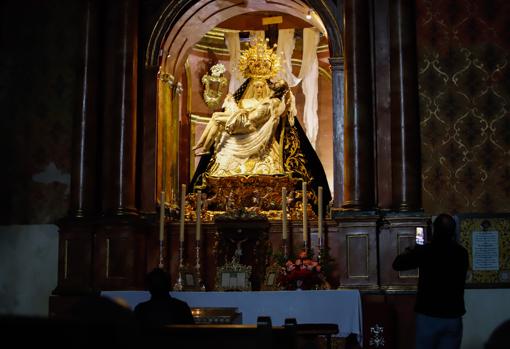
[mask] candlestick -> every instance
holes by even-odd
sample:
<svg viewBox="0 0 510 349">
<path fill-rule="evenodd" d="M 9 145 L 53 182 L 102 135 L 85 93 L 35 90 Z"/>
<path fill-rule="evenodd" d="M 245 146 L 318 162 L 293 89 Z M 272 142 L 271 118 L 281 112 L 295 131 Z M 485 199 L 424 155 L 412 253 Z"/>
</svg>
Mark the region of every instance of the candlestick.
<svg viewBox="0 0 510 349">
<path fill-rule="evenodd" d="M 186 188 L 186 184 L 182 184 L 181 187 L 181 193 L 180 214 L 180 228 L 179 241 L 182 242 L 184 241 L 184 237 L 185 225 L 184 226 L 185 220 L 185 200 Z"/>
<path fill-rule="evenodd" d="M 201 209 L 202 203 L 201 196 L 201 192 L 199 189 L 196 193 L 197 197 L 196 202 L 196 240 L 199 241 L 200 241 L 201 237 Z"/>
<path fill-rule="evenodd" d="M 282 239 L 285 241 L 287 238 L 287 194 L 286 187 L 282 187 Z"/>
<path fill-rule="evenodd" d="M 196 242 L 196 264 L 195 268 L 196 268 L 197 281 L 197 285 L 200 291 L 206 291 L 205 285 L 202 280 L 201 278 L 200 263 L 200 242 L 198 239 Z"/>
<path fill-rule="evenodd" d="M 164 264 L 163 255 L 163 245 L 164 237 L 165 205 L 165 192 L 163 191 L 161 192 L 160 205 L 160 215 L 159 236 L 159 268 L 163 268 Z"/>
<path fill-rule="evenodd" d="M 165 208 L 165 192 L 163 191 L 161 192 L 160 211 L 160 219 L 159 240 L 162 241 L 164 240 L 164 228 Z"/>
<path fill-rule="evenodd" d="M 307 218 L 307 184 L 304 180 L 302 183 L 303 203 L 303 242 L 305 243 L 305 247 L 308 239 L 307 234 L 308 227 L 306 226 L 308 225 Z"/>
<path fill-rule="evenodd" d="M 319 247 L 321 244 L 322 239 L 323 221 L 323 187 L 319 185 L 318 190 L 318 235 Z"/>
<path fill-rule="evenodd" d="M 178 277 L 173 289 L 175 291 L 182 291 L 183 289 L 182 279 L 183 259 L 183 241 L 180 241 L 179 244 L 179 268 Z"/>
</svg>

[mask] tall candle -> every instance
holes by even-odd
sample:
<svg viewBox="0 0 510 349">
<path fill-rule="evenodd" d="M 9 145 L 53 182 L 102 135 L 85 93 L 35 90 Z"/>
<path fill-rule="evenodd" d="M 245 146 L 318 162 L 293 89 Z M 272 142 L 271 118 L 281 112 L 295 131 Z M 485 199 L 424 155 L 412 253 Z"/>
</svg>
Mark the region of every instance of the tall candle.
<svg viewBox="0 0 510 349">
<path fill-rule="evenodd" d="M 163 191 L 161 192 L 160 207 L 160 219 L 159 240 L 162 241 L 164 240 L 164 230 L 165 210 L 165 192 Z"/>
<path fill-rule="evenodd" d="M 184 241 L 184 230 L 185 224 L 184 226 L 185 220 L 185 200 L 186 188 L 186 184 L 182 184 L 181 186 L 181 190 L 180 217 L 180 230 L 179 241 L 182 242 Z"/>
<path fill-rule="evenodd" d="M 304 180 L 302 183 L 303 203 L 303 241 L 306 242 L 308 238 L 307 235 L 307 229 L 308 231 L 307 223 L 308 225 L 307 218 L 307 184 Z"/>
<path fill-rule="evenodd" d="M 200 190 L 199 189 L 196 193 L 197 197 L 196 204 L 196 240 L 199 241 L 201 240 L 201 210 L 202 202 L 201 198 L 202 194 Z"/>
<path fill-rule="evenodd" d="M 287 194 L 286 187 L 282 187 L 282 239 L 285 240 L 287 239 Z"/>
<path fill-rule="evenodd" d="M 319 185 L 318 190 L 318 239 L 320 243 L 322 238 L 323 220 L 323 187 Z"/>
</svg>

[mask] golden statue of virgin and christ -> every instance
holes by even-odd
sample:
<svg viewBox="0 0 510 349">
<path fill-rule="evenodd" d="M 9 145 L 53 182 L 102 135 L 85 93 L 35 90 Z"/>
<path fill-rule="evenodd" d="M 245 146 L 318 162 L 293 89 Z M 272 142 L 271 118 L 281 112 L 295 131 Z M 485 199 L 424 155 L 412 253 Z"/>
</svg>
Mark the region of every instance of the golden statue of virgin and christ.
<svg viewBox="0 0 510 349">
<path fill-rule="evenodd" d="M 208 209 L 215 211 L 227 211 L 229 207 L 244 208 L 260 211 L 269 216 L 277 216 L 273 211 L 277 212 L 281 207 L 281 188 L 286 187 L 289 193 L 289 203 L 292 210 L 292 198 L 297 199 L 303 195 L 299 190 L 303 181 L 308 182 L 310 190 L 307 194 L 312 209 L 317 207 L 316 191 L 318 186 L 328 187 L 322 165 L 297 120 L 295 98 L 286 81 L 274 79 L 281 68 L 279 58 L 272 48 L 268 48 L 265 40 L 255 40 L 248 49 L 242 52 L 238 67 L 246 80 L 233 95 L 226 95 L 221 111 L 213 114 L 200 138 L 193 148 L 202 157 L 192 181 L 192 188 L 202 190 L 207 197 L 206 201 Z M 325 205 L 331 199 L 330 193 L 327 189 L 324 196 Z"/>
</svg>

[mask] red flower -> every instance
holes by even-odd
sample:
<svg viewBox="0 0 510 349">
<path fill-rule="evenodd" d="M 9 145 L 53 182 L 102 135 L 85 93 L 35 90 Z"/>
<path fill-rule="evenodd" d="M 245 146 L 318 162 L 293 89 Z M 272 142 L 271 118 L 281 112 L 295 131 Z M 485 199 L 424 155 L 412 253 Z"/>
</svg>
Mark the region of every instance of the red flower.
<svg viewBox="0 0 510 349">
<path fill-rule="evenodd" d="M 290 290 L 299 288 L 302 289 L 312 289 L 321 286 L 324 281 L 324 277 L 321 272 L 321 267 L 318 262 L 310 258 L 305 251 L 301 251 L 295 261 L 288 260 L 282 268 L 280 282 L 281 285 Z"/>
</svg>

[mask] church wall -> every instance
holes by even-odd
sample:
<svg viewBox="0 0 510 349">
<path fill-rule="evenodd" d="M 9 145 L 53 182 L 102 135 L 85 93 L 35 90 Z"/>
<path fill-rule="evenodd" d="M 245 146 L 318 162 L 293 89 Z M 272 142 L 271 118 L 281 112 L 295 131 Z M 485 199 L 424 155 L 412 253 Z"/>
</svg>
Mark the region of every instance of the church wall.
<svg viewBox="0 0 510 349">
<path fill-rule="evenodd" d="M 80 25 L 82 9 L 82 2 L 52 0 L 46 1 L 20 1 L 7 0 L 0 5 L 0 53 L 0 104 L 2 108 L 0 123 L 2 144 L 0 151 L 4 167 L 0 173 L 0 224 L 36 224 L 53 222 L 66 214 L 69 206 L 71 157 L 72 117 L 79 108 L 79 78 Z"/>
<path fill-rule="evenodd" d="M 20 225 L 0 226 L 0 314 L 13 314 L 35 316 L 48 316 L 48 303 L 49 297 L 57 282 L 58 234 L 57 225 Z"/>
<path fill-rule="evenodd" d="M 507 34 L 510 3 L 506 1 L 492 0 L 483 1 L 469 0 L 442 1 L 438 0 L 418 0 L 417 5 L 417 36 L 421 131 L 422 143 L 422 187 L 423 207 L 429 215 L 444 212 L 510 212 L 510 118 L 508 107 L 510 100 L 510 45 Z"/>
</svg>

